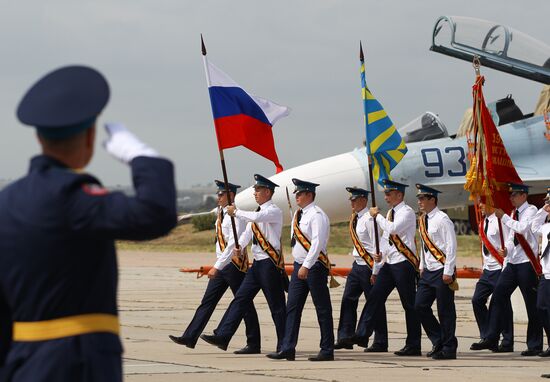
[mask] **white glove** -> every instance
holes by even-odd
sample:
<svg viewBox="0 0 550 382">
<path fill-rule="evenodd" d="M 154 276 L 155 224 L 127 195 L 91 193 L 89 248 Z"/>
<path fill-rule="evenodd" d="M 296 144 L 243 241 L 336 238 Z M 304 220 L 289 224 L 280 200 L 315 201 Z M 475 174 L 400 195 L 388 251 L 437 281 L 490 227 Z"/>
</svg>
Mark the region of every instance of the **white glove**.
<svg viewBox="0 0 550 382">
<path fill-rule="evenodd" d="M 124 163 L 128 164 L 135 158 L 139 156 L 154 157 L 159 157 L 159 154 L 154 150 L 141 141 L 121 123 L 108 123 L 104 125 L 109 136 L 103 143 L 103 145 L 109 154 Z"/>
</svg>

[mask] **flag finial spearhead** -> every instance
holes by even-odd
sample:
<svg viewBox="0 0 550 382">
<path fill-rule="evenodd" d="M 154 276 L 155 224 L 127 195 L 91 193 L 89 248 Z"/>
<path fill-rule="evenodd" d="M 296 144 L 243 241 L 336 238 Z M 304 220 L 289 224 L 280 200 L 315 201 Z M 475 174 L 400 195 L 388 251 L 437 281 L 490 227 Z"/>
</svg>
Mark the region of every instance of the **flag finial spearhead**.
<svg viewBox="0 0 550 382">
<path fill-rule="evenodd" d="M 202 33 L 201 34 L 201 45 L 202 55 L 205 56 L 206 56 L 207 53 L 203 38 Z"/>
<path fill-rule="evenodd" d="M 362 62 L 364 61 L 364 57 L 362 45 L 362 43 L 360 40 L 360 61 Z"/>
</svg>

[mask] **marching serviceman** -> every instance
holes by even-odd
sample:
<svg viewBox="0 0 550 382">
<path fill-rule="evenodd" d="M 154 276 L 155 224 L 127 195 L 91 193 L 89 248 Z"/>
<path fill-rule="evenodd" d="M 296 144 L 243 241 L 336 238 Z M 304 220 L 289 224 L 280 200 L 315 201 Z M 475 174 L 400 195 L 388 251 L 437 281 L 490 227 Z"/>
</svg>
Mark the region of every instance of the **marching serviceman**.
<svg viewBox="0 0 550 382">
<path fill-rule="evenodd" d="M 500 255 L 507 258 L 506 265 L 502 271 L 493 292 L 491 312 L 487 337 L 484 341 L 480 342 L 479 347 L 486 349 L 496 348 L 499 335 L 506 325 L 507 309 L 512 294 L 516 288 L 520 288 L 526 307 L 528 317 L 527 338 L 527 349 L 520 354 L 524 356 L 536 356 L 542 351 L 542 327 L 536 306 L 538 278 L 541 273 L 540 264 L 538 257 L 538 242 L 531 230 L 531 221 L 537 212 L 537 208 L 527 202 L 528 192 L 528 186 L 521 184 L 509 184 L 510 198 L 514 209 L 509 217 L 500 209 L 495 209 L 495 215 L 502 220 L 502 224 L 510 229 L 504 248 L 498 251 Z"/>
<path fill-rule="evenodd" d="M 238 240 L 241 250 L 233 249 L 234 256 L 240 256 L 244 248 L 252 241 L 251 251 L 254 257 L 253 264 L 247 272 L 242 283 L 228 309 L 212 335 L 204 334 L 200 336 L 205 341 L 222 349 L 226 350 L 241 321 L 253 306 L 253 299 L 261 289 L 269 305 L 277 336 L 277 351 L 281 348 L 285 324 L 285 306 L 284 285 L 283 281 L 286 276 L 284 272 L 284 259 L 280 240 L 283 222 L 282 210 L 273 203 L 272 198 L 275 188 L 279 186 L 260 174 L 255 174 L 254 197 L 259 206 L 255 212 L 239 210 L 232 206 L 227 207 L 228 214 L 247 223 L 246 228 Z"/>
<path fill-rule="evenodd" d="M 504 265 L 505 259 L 497 251 L 502 248 L 500 237 L 507 238 L 508 230 L 505 226 L 501 224 L 503 232 L 501 233 L 499 228 L 498 220 L 495 214 L 487 212 L 485 203 L 478 203 L 483 217 L 480 223 L 478 231 L 482 244 L 483 272 L 476 285 L 472 301 L 473 310 L 480 333 L 481 342 L 487 337 L 489 321 L 489 318 L 492 313 L 491 305 L 487 309 L 487 300 L 494 290 Z M 513 352 L 514 337 L 513 324 L 513 314 L 510 300 L 508 305 L 504 311 L 505 316 L 503 320 L 505 324 L 502 331 L 502 341 L 500 345 L 492 349 L 495 352 Z M 470 350 L 480 350 L 480 342 L 471 344 Z"/>
<path fill-rule="evenodd" d="M 8 349 L 6 360 L 0 355 L 0 379 L 10 381 L 122 381 L 121 347 L 117 304 L 117 264 L 115 240 L 149 240 L 166 234 L 177 224 L 176 199 L 173 165 L 141 141 L 121 124 L 106 124 L 108 138 L 103 145 L 112 156 L 131 167 L 136 196 L 128 196 L 120 192 L 108 192 L 94 176 L 83 171 L 94 154 L 97 119 L 109 99 L 109 87 L 104 77 L 94 69 L 83 66 L 67 66 L 47 74 L 30 88 L 18 106 L 17 115 L 21 123 L 35 127 L 42 154 L 32 158 L 28 174 L 5 188 L 0 195 L 0 308 L 8 308 L 2 311 L 2 323 L 7 318 L 13 332 L 7 337 L 3 331 L 0 337 L 1 349 Z"/>
<path fill-rule="evenodd" d="M 436 359 L 456 359 L 457 339 L 455 335 L 456 323 L 456 312 L 454 298 L 458 285 L 456 281 L 456 237 L 453 223 L 448 216 L 437 207 L 438 195 L 440 191 L 421 184 L 416 184 L 418 191 L 417 196 L 419 208 L 421 212 L 419 219 L 419 228 L 421 240 L 421 248 L 420 277 L 415 298 L 415 309 L 422 324 L 433 346 L 426 356 Z M 435 317 L 431 308 L 434 300 L 436 300 L 439 322 Z"/>
<path fill-rule="evenodd" d="M 545 204 L 537 213 L 532 223 L 532 232 L 537 236 L 542 237 L 542 242 L 540 260 L 543 275 L 540 278 L 537 293 L 537 307 L 542 324 L 547 337 L 548 347 L 545 351 L 541 351 L 538 355 L 541 357 L 550 357 L 550 222 L 547 221 L 550 214 L 550 186 L 547 190 L 547 195 L 545 200 Z"/>
<path fill-rule="evenodd" d="M 376 266 L 374 258 L 376 251 L 374 237 L 374 219 L 369 215 L 367 206 L 369 191 L 355 187 L 347 187 L 352 211 L 349 226 L 350 234 L 354 248 L 352 253 L 354 260 L 351 270 L 347 278 L 342 298 L 337 336 L 338 340 L 334 346 L 335 349 L 352 349 L 357 322 L 357 310 L 359 297 L 363 294 L 368 301 L 372 287 L 371 278 L 373 270 Z M 388 347 L 388 338 L 385 306 L 382 307 L 375 321 L 375 334 L 374 341 L 370 348 L 364 350 L 368 352 L 386 352 Z M 359 345 L 366 345 L 368 338 Z M 379 237 L 381 248 L 385 246 Z"/>
<path fill-rule="evenodd" d="M 191 322 L 183 334 L 179 337 L 170 335 L 169 338 L 176 343 L 193 349 L 199 337 L 206 326 L 218 303 L 229 287 L 234 295 L 235 295 L 244 278 L 248 268 L 248 257 L 245 250 L 242 257 L 233 256 L 233 250 L 235 246 L 231 218 L 227 212 L 228 199 L 224 181 L 214 180 L 218 188 L 217 194 L 218 200 L 218 212 L 215 225 L 216 237 L 216 251 L 217 261 L 208 274 L 209 281 L 201 303 L 197 309 Z M 255 354 L 260 353 L 261 343 L 260 331 L 257 313 L 252 303 L 250 309 L 244 317 L 246 329 L 247 345 L 242 349 L 235 351 L 235 354 Z M 243 232 L 247 223 L 240 219 L 234 219 L 238 237 Z M 230 200 L 234 200 L 235 194 L 240 186 L 228 183 L 230 194 Z"/>
<path fill-rule="evenodd" d="M 380 214 L 377 207 L 370 209 L 370 215 L 376 217 L 376 222 L 384 232 L 382 242 L 387 244 L 383 253 L 382 268 L 373 275 L 374 286 L 371 291 L 362 317 L 358 326 L 357 338 L 368 338 L 376 324 L 376 314 L 380 311 L 385 311 L 385 304 L 390 294 L 396 287 L 405 313 L 407 332 L 405 346 L 393 354 L 400 356 L 421 356 L 421 326 L 415 308 L 416 286 L 419 268 L 419 260 L 416 254 L 415 236 L 416 232 L 416 218 L 414 210 L 404 202 L 404 196 L 407 185 L 384 179 L 384 199 L 391 208 L 385 218 Z"/>
<path fill-rule="evenodd" d="M 266 355 L 270 358 L 279 359 L 294 360 L 302 313 L 307 297 L 310 292 L 314 303 L 321 332 L 320 351 L 317 356 L 310 357 L 309 361 L 332 361 L 334 357 L 334 341 L 332 309 L 327 281 L 331 264 L 327 256 L 327 245 L 330 229 L 328 216 L 314 203 L 317 184 L 297 179 L 291 179 L 295 185 L 296 202 L 299 208 L 294 215 L 291 231 L 292 254 L 294 258 L 294 270 L 290 281 L 287 305 L 287 313 L 284 339 L 280 351 Z"/>
</svg>

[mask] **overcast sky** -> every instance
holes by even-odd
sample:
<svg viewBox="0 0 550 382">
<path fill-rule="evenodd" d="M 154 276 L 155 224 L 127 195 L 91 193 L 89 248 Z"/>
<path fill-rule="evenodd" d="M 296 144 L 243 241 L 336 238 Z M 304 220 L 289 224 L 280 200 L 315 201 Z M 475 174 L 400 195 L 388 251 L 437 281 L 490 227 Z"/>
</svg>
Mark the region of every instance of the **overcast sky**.
<svg viewBox="0 0 550 382">
<path fill-rule="evenodd" d="M 0 123 L 3 133 L 0 145 L 0 179 L 16 179 L 27 171 L 29 158 L 39 151 L 32 129 L 23 126 L 15 119 L 15 108 L 26 89 L 43 74 L 59 66 L 78 63 L 93 66 L 105 74 L 111 86 L 111 100 L 99 121 L 122 121 L 144 141 L 175 162 L 178 186 L 183 188 L 221 178 L 221 172 L 200 50 L 200 33 L 204 34 L 210 60 L 248 91 L 292 108 L 291 115 L 278 122 L 273 129 L 279 158 L 285 168 L 349 151 L 360 145 L 364 137 L 357 47 L 361 39 L 365 48 L 368 86 L 385 108 L 396 125 L 400 126 L 428 110 L 438 113 L 451 133 L 455 132 L 465 109 L 471 105 L 471 86 L 475 77 L 470 64 L 429 51 L 434 23 L 440 15 L 460 15 L 487 19 L 511 26 L 550 44 L 550 0 L 472 0 L 382 1 L 378 0 L 306 1 L 287 0 L 267 1 L 100 0 L 88 1 L 0 1 Z M 484 68 L 486 100 L 495 100 L 511 93 L 525 114 L 533 110 L 542 85 Z M 230 181 L 249 186 L 253 172 L 273 175 L 274 165 L 241 147 L 225 152 Z M 111 186 L 130 184 L 128 168 L 109 157 L 100 146 L 88 170 Z M 98 143 L 106 137 L 101 130 Z"/>
</svg>

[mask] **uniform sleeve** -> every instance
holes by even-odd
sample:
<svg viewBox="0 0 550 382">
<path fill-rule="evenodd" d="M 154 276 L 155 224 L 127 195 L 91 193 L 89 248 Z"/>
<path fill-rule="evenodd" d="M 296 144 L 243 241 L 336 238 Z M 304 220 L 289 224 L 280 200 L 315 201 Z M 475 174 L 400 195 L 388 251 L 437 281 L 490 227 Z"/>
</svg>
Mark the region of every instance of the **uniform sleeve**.
<svg viewBox="0 0 550 382">
<path fill-rule="evenodd" d="M 231 228 L 228 243 L 227 241 L 226 247 L 224 251 L 217 260 L 214 266 L 216 269 L 220 270 L 224 268 L 230 263 L 235 246 L 235 242 L 233 232 Z M 242 234 L 246 227 L 246 223 L 240 219 L 234 219 L 236 227 L 237 235 L 240 238 Z"/>
<path fill-rule="evenodd" d="M 5 363 L 6 357 L 11 345 L 12 333 L 12 325 L 13 327 L 11 308 L 10 310 L 9 305 L 2 290 L 0 288 L 0 372 L 2 367 Z"/>
<path fill-rule="evenodd" d="M 513 219 L 507 215 L 502 216 L 502 223 L 506 225 L 511 231 L 524 235 L 530 230 L 530 226 L 531 220 L 535 215 L 537 211 L 535 207 L 527 207 L 523 212 L 523 217 L 521 221 L 517 221 Z"/>
<path fill-rule="evenodd" d="M 252 227 L 252 223 L 250 222 L 246 224 L 246 227 L 242 234 L 240 235 L 239 240 L 239 244 L 242 248 L 247 247 L 250 242 L 251 241 L 253 236 Z"/>
<path fill-rule="evenodd" d="M 303 263 L 303 266 L 309 269 L 314 265 L 318 258 L 319 254 L 322 249 L 322 244 L 327 240 L 324 237 L 324 224 L 323 217 L 321 213 L 315 213 L 311 220 L 311 246 L 305 259 Z"/>
<path fill-rule="evenodd" d="M 98 238 L 137 240 L 149 240 L 166 234 L 177 224 L 176 201 L 173 164 L 167 159 L 143 157 L 136 157 L 130 164 L 135 192 L 135 196 L 128 196 L 118 192 L 97 192 L 87 184 L 77 182 L 72 185 L 66 207 L 68 224 L 74 232 L 87 236 Z"/>
<path fill-rule="evenodd" d="M 447 216 L 442 222 L 441 228 L 442 230 L 442 235 L 445 241 L 445 251 L 446 257 L 444 269 L 444 274 L 450 276 L 454 275 L 456 264 L 456 252 L 457 246 L 456 235 L 454 229 L 454 225 L 451 220 Z"/>
<path fill-rule="evenodd" d="M 543 234 L 541 229 L 544 224 L 548 214 L 543 208 L 542 208 L 537 211 L 537 212 L 532 221 L 531 228 L 532 231 L 535 236 L 539 237 Z"/>
<path fill-rule="evenodd" d="M 276 208 L 266 208 L 256 212 L 254 211 L 250 211 L 236 210 L 236 216 L 241 219 L 245 220 L 246 222 L 267 223 L 278 223 L 281 219 L 281 211 Z"/>
<path fill-rule="evenodd" d="M 412 225 L 416 226 L 416 220 L 412 211 L 407 211 L 406 213 L 400 214 L 396 214 L 394 222 L 390 222 L 384 217 L 380 214 L 377 214 L 376 221 L 382 229 L 382 230 L 391 234 L 398 234 L 407 231 Z M 412 213 L 412 218 L 410 217 Z"/>
</svg>

